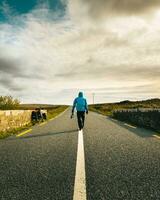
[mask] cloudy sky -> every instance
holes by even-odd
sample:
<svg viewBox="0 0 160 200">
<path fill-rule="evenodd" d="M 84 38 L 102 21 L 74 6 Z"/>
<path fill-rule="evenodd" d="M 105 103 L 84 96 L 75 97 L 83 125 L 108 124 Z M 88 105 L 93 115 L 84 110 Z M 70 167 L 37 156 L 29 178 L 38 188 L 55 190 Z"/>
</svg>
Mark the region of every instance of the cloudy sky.
<svg viewBox="0 0 160 200">
<path fill-rule="evenodd" d="M 25 103 L 38 103 L 71 104 L 74 98 L 79 90 L 84 91 L 89 103 L 92 103 L 92 94 L 95 93 L 95 102 L 112 102 L 124 100 L 136 100 L 160 97 L 160 0 L 66 0 L 32 0 L 28 1 L 16 0 L 0 0 L 0 95 L 11 95 L 19 99 Z"/>
</svg>

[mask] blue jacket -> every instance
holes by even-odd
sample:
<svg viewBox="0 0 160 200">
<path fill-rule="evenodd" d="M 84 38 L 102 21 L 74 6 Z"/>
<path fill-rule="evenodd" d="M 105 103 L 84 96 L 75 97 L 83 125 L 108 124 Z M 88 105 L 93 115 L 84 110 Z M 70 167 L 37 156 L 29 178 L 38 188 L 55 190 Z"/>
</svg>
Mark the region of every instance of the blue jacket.
<svg viewBox="0 0 160 200">
<path fill-rule="evenodd" d="M 77 98 L 74 100 L 73 105 L 72 111 L 73 113 L 76 106 L 76 110 L 79 111 L 85 111 L 83 112 L 88 111 L 88 107 L 86 99 L 83 97 L 83 93 L 81 92 L 80 92 Z"/>
</svg>

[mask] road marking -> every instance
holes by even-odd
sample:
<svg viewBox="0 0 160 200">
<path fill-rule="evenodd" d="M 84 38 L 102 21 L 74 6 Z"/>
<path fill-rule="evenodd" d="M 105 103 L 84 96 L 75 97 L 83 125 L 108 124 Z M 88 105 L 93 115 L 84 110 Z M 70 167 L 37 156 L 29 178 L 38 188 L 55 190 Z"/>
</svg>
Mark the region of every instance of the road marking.
<svg viewBox="0 0 160 200">
<path fill-rule="evenodd" d="M 134 126 L 133 126 L 129 124 L 125 123 L 124 125 L 128 126 L 128 127 L 136 129 L 138 127 Z"/>
<path fill-rule="evenodd" d="M 116 122 L 119 120 L 113 119 L 112 120 Z"/>
<path fill-rule="evenodd" d="M 76 171 L 74 187 L 74 191 L 73 200 L 85 200 L 87 199 L 86 194 L 86 184 L 85 167 L 85 159 L 84 152 L 83 135 L 83 131 L 81 131 L 83 130 L 79 131 L 78 138 L 78 147 L 77 154 Z"/>
<path fill-rule="evenodd" d="M 48 123 L 46 122 L 41 123 L 39 126 L 42 126 Z"/>
<path fill-rule="evenodd" d="M 28 130 L 23 132 L 15 136 L 18 137 L 22 136 L 32 131 L 32 129 L 30 129 Z"/>
<path fill-rule="evenodd" d="M 68 110 L 70 109 L 68 108 L 65 109 L 65 110 L 56 116 L 48 120 L 51 121 L 61 116 Z"/>
<path fill-rule="evenodd" d="M 152 136 L 158 139 L 160 139 L 160 136 L 156 135 L 154 135 Z"/>
</svg>

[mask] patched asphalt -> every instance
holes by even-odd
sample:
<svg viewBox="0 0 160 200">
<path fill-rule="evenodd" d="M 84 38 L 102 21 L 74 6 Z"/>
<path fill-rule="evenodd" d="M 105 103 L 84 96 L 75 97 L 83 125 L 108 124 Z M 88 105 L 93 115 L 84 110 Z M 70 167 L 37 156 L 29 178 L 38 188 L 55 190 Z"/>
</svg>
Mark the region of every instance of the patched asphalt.
<svg viewBox="0 0 160 200">
<path fill-rule="evenodd" d="M 114 121 L 104 116 L 90 112 L 86 120 L 86 125 L 84 129 L 84 143 L 86 172 L 87 200 L 160 200 L 160 140 L 153 137 L 154 132 L 143 129 L 127 127 L 123 123 Z M 75 176 L 77 149 L 78 135 L 76 119 L 70 120 L 70 109 L 61 116 L 41 126 L 34 127 L 32 132 L 18 138 L 14 136 L 4 140 L 0 140 L 0 200 L 68 200 L 73 199 L 74 182 Z"/>
</svg>

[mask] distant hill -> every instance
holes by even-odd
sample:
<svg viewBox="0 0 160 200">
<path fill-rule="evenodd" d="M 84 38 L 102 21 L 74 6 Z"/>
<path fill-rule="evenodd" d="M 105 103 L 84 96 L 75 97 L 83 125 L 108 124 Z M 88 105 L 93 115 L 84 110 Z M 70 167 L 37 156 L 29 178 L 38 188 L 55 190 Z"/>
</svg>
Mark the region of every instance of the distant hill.
<svg viewBox="0 0 160 200">
<path fill-rule="evenodd" d="M 96 111 L 97 112 L 101 112 L 99 113 L 110 115 L 114 110 L 123 109 L 127 109 L 144 108 L 160 108 L 160 99 L 156 98 L 155 99 L 151 99 L 139 101 L 131 101 L 127 100 L 119 102 L 113 103 L 109 103 L 97 104 L 91 105 L 89 106 L 90 110 Z"/>
<path fill-rule="evenodd" d="M 28 109 L 26 110 L 30 109 L 34 109 L 38 108 L 49 109 L 56 108 L 60 106 L 61 106 L 63 105 L 59 105 L 45 104 L 20 104 L 19 107 L 19 109 L 24 109 L 24 110 Z"/>
<path fill-rule="evenodd" d="M 160 104 L 160 99 L 156 98 L 155 99 L 151 99 L 139 101 L 131 101 L 127 100 L 116 103 L 112 103 L 114 104 L 125 105 L 135 105 L 141 107 L 141 106 L 144 107 L 149 107 L 147 106 L 152 107 L 157 107 L 158 106 L 159 108 Z"/>
<path fill-rule="evenodd" d="M 158 98 L 153 98 L 155 99 L 151 99 L 139 101 L 133 101 L 127 100 L 119 102 L 119 104 L 123 104 L 124 102 L 124 104 L 129 103 L 160 103 L 160 99 Z"/>
</svg>

